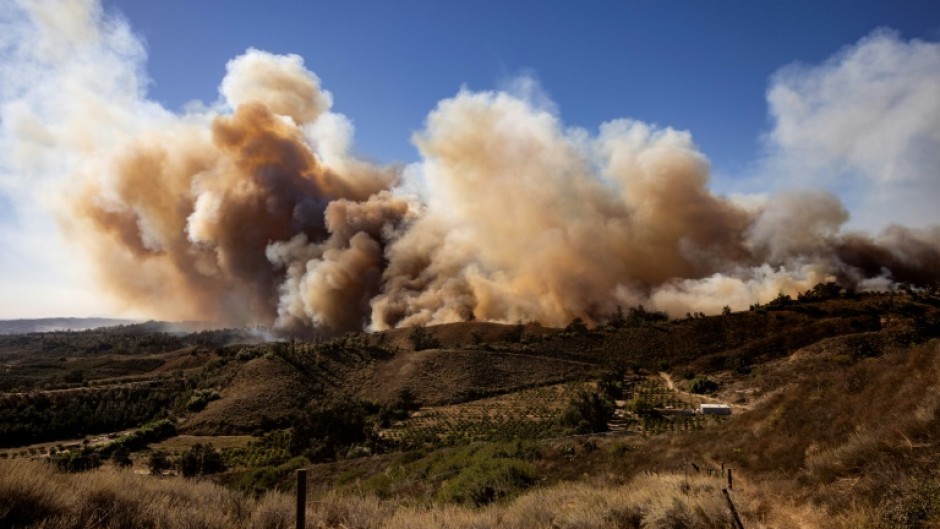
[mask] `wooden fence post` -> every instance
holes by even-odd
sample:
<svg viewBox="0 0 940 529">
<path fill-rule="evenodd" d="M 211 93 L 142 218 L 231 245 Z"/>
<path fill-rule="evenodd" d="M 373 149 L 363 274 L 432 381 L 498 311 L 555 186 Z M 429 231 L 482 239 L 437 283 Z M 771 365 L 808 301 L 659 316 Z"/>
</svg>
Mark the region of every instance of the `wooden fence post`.
<svg viewBox="0 0 940 529">
<path fill-rule="evenodd" d="M 306 497 L 306 490 L 307 478 L 306 469 L 298 469 L 296 473 L 296 525 L 296 529 L 305 529 Z"/>
<path fill-rule="evenodd" d="M 733 485 L 732 470 L 733 469 L 729 468 L 727 470 L 727 474 L 728 490 L 733 490 Z"/>
<path fill-rule="evenodd" d="M 728 491 L 727 489 L 722 489 L 722 492 L 725 498 L 731 513 L 732 517 L 732 524 L 735 529 L 744 529 L 743 523 L 741 521 Z"/>
</svg>

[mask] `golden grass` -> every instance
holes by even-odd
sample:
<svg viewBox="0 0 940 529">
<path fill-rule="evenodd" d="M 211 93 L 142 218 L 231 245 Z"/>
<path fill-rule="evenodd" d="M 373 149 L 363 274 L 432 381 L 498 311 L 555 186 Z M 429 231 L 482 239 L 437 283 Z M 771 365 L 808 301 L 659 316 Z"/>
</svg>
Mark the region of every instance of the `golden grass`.
<svg viewBox="0 0 940 529">
<path fill-rule="evenodd" d="M 428 507 L 407 506 L 371 497 L 329 495 L 307 505 L 307 527 L 311 529 L 422 529 L 438 528 L 467 529 L 498 527 L 509 529 L 609 529 L 629 527 L 710 529 L 727 527 L 731 522 L 716 480 L 669 474 L 641 476 L 627 485 L 608 487 L 576 483 L 566 483 L 528 493 L 509 504 L 477 509 L 447 505 Z M 106 529 L 141 528 L 179 529 L 188 528 L 231 528 L 284 529 L 293 527 L 294 508 L 292 496 L 275 492 L 255 499 L 205 481 L 150 477 L 109 469 L 80 474 L 59 474 L 46 464 L 32 461 L 0 461 L 0 528 L 75 529 L 93 527 Z"/>
</svg>

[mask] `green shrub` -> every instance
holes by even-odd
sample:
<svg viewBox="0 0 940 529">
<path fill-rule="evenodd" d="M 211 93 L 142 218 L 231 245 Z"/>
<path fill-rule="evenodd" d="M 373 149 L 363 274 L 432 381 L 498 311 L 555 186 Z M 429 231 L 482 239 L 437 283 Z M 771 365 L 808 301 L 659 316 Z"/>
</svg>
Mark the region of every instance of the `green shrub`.
<svg viewBox="0 0 940 529">
<path fill-rule="evenodd" d="M 260 495 L 267 491 L 274 489 L 281 485 L 288 480 L 289 475 L 296 470 L 312 464 L 307 458 L 300 456 L 291 459 L 279 465 L 270 465 L 254 469 L 244 474 L 235 481 L 233 485 L 236 489 Z"/>
<path fill-rule="evenodd" d="M 562 424 L 577 433 L 591 433 L 607 431 L 609 422 L 613 415 L 614 405 L 610 400 L 597 393 L 581 391 L 571 401 L 562 416 Z"/>
<path fill-rule="evenodd" d="M 81 472 L 94 469 L 100 467 L 100 457 L 98 453 L 91 448 L 85 447 L 78 451 L 73 451 L 61 453 L 53 458 L 54 463 L 59 470 L 65 472 Z"/>
<path fill-rule="evenodd" d="M 692 380 L 690 384 L 690 391 L 693 393 L 700 394 L 713 393 L 719 388 L 717 383 L 703 376 L 699 376 Z"/>
<path fill-rule="evenodd" d="M 513 459 L 486 459 L 476 461 L 471 465 L 460 470 L 456 477 L 447 481 L 441 489 L 437 497 L 441 500 L 456 503 L 480 506 L 488 504 L 494 501 L 515 496 L 530 486 L 536 480 L 534 468 L 524 461 Z"/>
<path fill-rule="evenodd" d="M 200 443 L 193 446 L 181 455 L 178 463 L 181 474 L 187 477 L 217 473 L 225 469 L 225 466 L 221 454 L 210 444 L 202 444 Z"/>
<path fill-rule="evenodd" d="M 197 412 L 202 410 L 212 401 L 217 400 L 221 397 L 218 392 L 214 390 L 205 390 L 201 391 L 196 391 L 192 396 L 186 404 L 187 411 L 192 412 Z"/>
<path fill-rule="evenodd" d="M 363 402 L 346 402 L 327 407 L 306 410 L 295 418 L 290 445 L 291 455 L 302 455 L 315 462 L 334 460 L 351 446 L 375 444 L 369 411 Z"/>
</svg>

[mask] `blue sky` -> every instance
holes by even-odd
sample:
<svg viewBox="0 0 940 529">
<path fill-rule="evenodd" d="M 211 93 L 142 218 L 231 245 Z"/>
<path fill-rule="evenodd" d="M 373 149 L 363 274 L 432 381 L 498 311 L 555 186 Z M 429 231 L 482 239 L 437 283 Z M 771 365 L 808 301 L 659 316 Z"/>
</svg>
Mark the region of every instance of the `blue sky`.
<svg viewBox="0 0 940 529">
<path fill-rule="evenodd" d="M 227 61 L 251 47 L 278 53 L 298 53 L 334 95 L 334 109 L 355 121 L 357 151 L 379 161 L 413 161 L 418 156 L 409 139 L 438 101 L 454 94 L 462 85 L 474 90 L 494 89 L 520 73 L 533 74 L 556 103 L 566 124 L 593 129 L 602 122 L 622 116 L 690 131 L 718 175 L 737 174 L 760 154 L 760 134 L 769 127 L 765 94 L 771 73 L 792 62 L 818 63 L 879 27 L 894 28 L 905 39 L 937 40 L 940 33 L 940 6 L 934 1 L 653 2 L 649 1 L 541 2 L 441 1 L 364 2 L 280 1 L 268 2 L 105 0 L 106 9 L 121 11 L 147 45 L 151 97 L 176 110 L 190 100 L 214 101 Z"/>
</svg>

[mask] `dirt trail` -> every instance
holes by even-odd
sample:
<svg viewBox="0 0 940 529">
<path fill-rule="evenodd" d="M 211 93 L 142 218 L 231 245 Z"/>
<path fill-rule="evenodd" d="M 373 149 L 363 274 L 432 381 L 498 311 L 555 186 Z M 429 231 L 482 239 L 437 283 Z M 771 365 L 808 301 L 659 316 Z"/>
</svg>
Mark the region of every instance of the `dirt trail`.
<svg viewBox="0 0 940 529">
<path fill-rule="evenodd" d="M 751 406 L 747 404 L 735 404 L 710 396 L 698 394 L 691 396 L 700 403 L 715 404 L 720 404 L 728 406 L 733 410 L 748 410 Z M 677 388 L 671 376 L 665 372 L 659 372 L 658 374 L 663 380 L 667 387 L 672 391 L 683 394 L 689 394 L 689 392 Z"/>
</svg>

